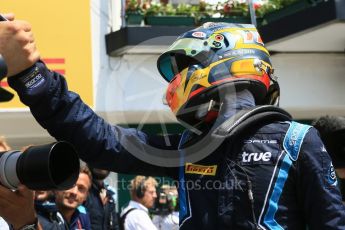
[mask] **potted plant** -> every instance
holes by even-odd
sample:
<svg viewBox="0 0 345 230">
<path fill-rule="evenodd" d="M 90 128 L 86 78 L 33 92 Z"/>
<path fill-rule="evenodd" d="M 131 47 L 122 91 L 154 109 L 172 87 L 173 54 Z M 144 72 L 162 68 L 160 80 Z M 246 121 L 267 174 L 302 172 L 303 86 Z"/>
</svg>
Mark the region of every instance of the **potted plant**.
<svg viewBox="0 0 345 230">
<path fill-rule="evenodd" d="M 206 22 L 213 21 L 212 19 L 211 19 L 215 12 L 215 6 L 206 2 L 205 0 L 200 0 L 199 3 L 197 12 L 196 16 L 198 23 L 198 24 L 202 24 Z"/>
<path fill-rule="evenodd" d="M 312 6 L 312 0 L 270 0 L 265 4 L 260 7 L 257 11 L 258 14 L 263 16 L 264 18 L 264 24 L 269 23 L 271 22 L 295 13 L 305 9 Z"/>
<path fill-rule="evenodd" d="M 146 10 L 145 16 L 145 20 L 147 25 L 157 25 L 180 26 L 190 26 L 195 25 L 195 19 L 194 14 L 195 8 L 188 4 L 180 4 L 174 5 L 167 3 L 168 4 L 160 3 L 152 3 L 149 9 Z"/>
<path fill-rule="evenodd" d="M 234 23 L 250 23 L 249 11 L 248 6 L 245 2 L 240 2 L 232 0 L 230 0 L 221 5 L 220 11 L 222 19 L 227 22 Z"/>
<path fill-rule="evenodd" d="M 212 10 L 211 9 L 212 14 L 210 18 L 210 16 L 204 16 L 200 17 L 200 24 L 201 24 L 208 21 L 213 22 L 218 22 L 239 23 L 250 23 L 250 20 L 248 6 L 245 2 L 241 2 L 234 0 L 229 0 L 223 3 L 219 2 L 218 3 L 218 4 L 214 6 Z"/>
<path fill-rule="evenodd" d="M 126 13 L 125 18 L 126 16 L 126 23 L 129 25 L 139 25 L 142 23 L 143 17 L 143 13 L 142 4 L 141 0 L 126 0 L 126 5 L 125 9 Z"/>
</svg>

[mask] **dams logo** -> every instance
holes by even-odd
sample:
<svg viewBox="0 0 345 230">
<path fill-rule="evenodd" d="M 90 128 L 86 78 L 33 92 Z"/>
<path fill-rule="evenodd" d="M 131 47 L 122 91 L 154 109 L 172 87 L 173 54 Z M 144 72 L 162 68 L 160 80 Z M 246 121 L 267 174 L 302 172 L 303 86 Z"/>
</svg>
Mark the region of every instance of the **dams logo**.
<svg viewBox="0 0 345 230">
<path fill-rule="evenodd" d="M 217 166 L 218 165 L 213 165 L 209 166 L 199 165 L 188 163 L 185 166 L 185 173 L 192 174 L 209 175 L 214 176 L 216 174 Z"/>
</svg>

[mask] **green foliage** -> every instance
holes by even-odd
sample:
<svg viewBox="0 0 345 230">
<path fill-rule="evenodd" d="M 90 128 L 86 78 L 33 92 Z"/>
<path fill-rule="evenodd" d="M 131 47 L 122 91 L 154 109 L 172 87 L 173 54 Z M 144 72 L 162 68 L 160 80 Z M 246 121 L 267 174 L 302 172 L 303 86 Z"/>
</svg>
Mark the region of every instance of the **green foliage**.
<svg viewBox="0 0 345 230">
<path fill-rule="evenodd" d="M 290 5 L 296 2 L 301 1 L 305 1 L 303 0 L 269 0 L 268 2 L 256 10 L 256 14 L 258 17 L 262 17 L 267 14 L 281 9 Z"/>
<path fill-rule="evenodd" d="M 142 14 L 143 12 L 142 6 L 141 5 L 141 1 L 139 0 L 127 0 L 126 3 L 126 14 Z"/>
<path fill-rule="evenodd" d="M 196 12 L 197 14 L 197 9 L 194 5 L 194 8 L 192 5 L 188 4 L 180 3 L 182 4 L 178 4 L 176 8 L 176 15 L 182 15 L 191 16 L 195 16 Z"/>
<path fill-rule="evenodd" d="M 239 17 L 249 17 L 249 11 L 248 6 L 245 1 L 241 3 L 237 0 L 229 0 L 225 2 L 219 2 L 216 4 L 209 4 L 204 1 L 206 0 L 200 0 L 198 5 L 193 5 L 182 3 L 175 5 L 173 5 L 164 1 L 161 3 L 156 1 L 152 2 L 151 0 L 127 0 L 126 11 L 128 13 L 142 13 L 148 16 L 163 16 L 184 15 L 194 17 L 198 20 L 201 18 L 213 17 L 218 18 L 225 18 L 234 16 Z M 256 17 L 262 17 L 271 12 L 277 11 L 294 3 L 300 1 L 306 1 L 304 0 L 268 0 L 266 4 L 264 4 L 256 9 Z M 309 0 L 309 4 L 313 5 L 326 0 Z"/>
<path fill-rule="evenodd" d="M 182 3 L 175 6 L 171 4 L 152 3 L 150 7 L 150 8 L 147 9 L 145 13 L 147 15 L 166 16 L 180 15 L 193 16 L 197 13 L 198 9 L 196 6 L 193 6 L 189 4 L 184 4 Z"/>
<path fill-rule="evenodd" d="M 171 16 L 176 15 L 176 10 L 172 4 L 165 4 L 167 5 L 163 5 L 162 10 L 162 15 L 166 15 Z"/>
<path fill-rule="evenodd" d="M 222 17 L 239 16 L 248 16 L 248 5 L 245 3 L 240 3 L 236 1 L 235 1 L 230 0 L 226 2 L 219 7 L 219 11 Z"/>
<path fill-rule="evenodd" d="M 148 9 L 146 9 L 145 14 L 146 15 L 159 15 L 161 10 L 161 4 L 159 3 L 152 3 Z"/>
</svg>

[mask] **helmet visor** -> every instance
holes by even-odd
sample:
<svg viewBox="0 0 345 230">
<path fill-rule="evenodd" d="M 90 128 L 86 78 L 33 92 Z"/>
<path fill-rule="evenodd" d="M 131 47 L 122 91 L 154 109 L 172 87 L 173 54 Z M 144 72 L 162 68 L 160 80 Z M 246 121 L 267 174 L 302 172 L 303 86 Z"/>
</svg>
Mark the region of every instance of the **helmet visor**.
<svg viewBox="0 0 345 230">
<path fill-rule="evenodd" d="M 174 76 L 190 65 L 192 64 L 201 63 L 205 60 L 202 54 L 204 54 L 210 50 L 210 48 L 208 45 L 208 41 L 194 38 L 184 38 L 178 40 L 169 48 L 167 52 L 163 53 L 159 58 L 157 62 L 157 66 L 160 73 L 169 83 L 174 77 Z"/>
</svg>

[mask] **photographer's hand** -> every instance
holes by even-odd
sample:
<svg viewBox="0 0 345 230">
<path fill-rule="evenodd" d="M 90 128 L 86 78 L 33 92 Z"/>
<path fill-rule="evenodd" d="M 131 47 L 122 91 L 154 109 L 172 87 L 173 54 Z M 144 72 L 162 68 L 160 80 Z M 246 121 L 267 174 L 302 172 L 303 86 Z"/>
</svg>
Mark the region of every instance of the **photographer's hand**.
<svg viewBox="0 0 345 230">
<path fill-rule="evenodd" d="M 8 69 L 8 76 L 12 76 L 21 72 L 27 69 L 36 63 L 39 59 L 40 55 L 36 47 L 33 34 L 31 30 L 31 26 L 28 22 L 16 20 L 11 21 L 0 21 L 0 53 L 3 57 L 7 65 Z M 14 19 L 14 14 L 7 14 L 8 19 Z"/>
<path fill-rule="evenodd" d="M 34 192 L 30 190 L 23 185 L 18 186 L 18 190 L 14 191 L 0 185 L 0 214 L 8 223 L 12 225 L 15 230 L 21 229 L 25 225 L 36 223 L 37 219 L 36 213 L 34 207 Z"/>
</svg>

